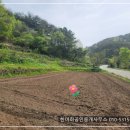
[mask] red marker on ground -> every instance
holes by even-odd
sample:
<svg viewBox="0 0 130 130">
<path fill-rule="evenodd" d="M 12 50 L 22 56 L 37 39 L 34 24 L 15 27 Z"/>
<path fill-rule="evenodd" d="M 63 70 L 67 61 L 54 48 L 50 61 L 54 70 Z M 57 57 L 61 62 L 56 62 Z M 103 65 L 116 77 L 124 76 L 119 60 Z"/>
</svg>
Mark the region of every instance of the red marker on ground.
<svg viewBox="0 0 130 130">
<path fill-rule="evenodd" d="M 70 91 L 73 97 L 74 96 L 75 97 L 79 95 L 80 91 L 79 93 L 77 86 L 76 88 L 76 85 L 71 85 L 69 88 Z"/>
</svg>

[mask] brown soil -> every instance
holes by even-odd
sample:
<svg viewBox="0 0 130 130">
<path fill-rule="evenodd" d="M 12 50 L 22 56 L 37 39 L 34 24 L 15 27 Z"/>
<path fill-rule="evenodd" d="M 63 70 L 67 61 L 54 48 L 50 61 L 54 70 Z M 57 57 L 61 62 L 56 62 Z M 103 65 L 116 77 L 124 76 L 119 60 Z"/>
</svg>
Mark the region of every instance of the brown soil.
<svg viewBox="0 0 130 130">
<path fill-rule="evenodd" d="M 0 82 L 0 126 L 8 126 L 6 125 L 13 126 L 15 125 L 20 126 L 57 126 L 68 125 L 72 126 L 93 125 L 126 125 L 124 126 L 130 125 L 129 123 L 121 123 L 123 124 L 115 123 L 107 123 L 103 124 L 103 123 L 90 124 L 80 123 L 82 124 L 76 123 L 60 123 L 57 117 L 62 115 L 69 116 L 69 115 L 76 116 L 130 116 L 130 84 L 110 76 L 104 74 L 96 73 L 74 72 L 64 72 L 66 73 L 52 74 L 47 74 L 39 76 L 24 78 L 1 79 Z M 0 128 L 0 130 L 52 130 L 56 129 L 57 130 L 62 129 L 60 128 L 4 128 Z M 69 91 L 69 86 L 73 84 L 77 85 L 80 91 L 80 95 L 77 97 L 72 97 Z M 101 128 L 61 128 L 66 130 L 71 129 L 77 129 L 75 130 L 84 129 L 97 130 Z M 114 130 L 114 128 L 103 128 L 101 129 L 105 129 Z M 116 129 L 126 129 L 130 130 L 130 128 L 115 128 Z"/>
</svg>

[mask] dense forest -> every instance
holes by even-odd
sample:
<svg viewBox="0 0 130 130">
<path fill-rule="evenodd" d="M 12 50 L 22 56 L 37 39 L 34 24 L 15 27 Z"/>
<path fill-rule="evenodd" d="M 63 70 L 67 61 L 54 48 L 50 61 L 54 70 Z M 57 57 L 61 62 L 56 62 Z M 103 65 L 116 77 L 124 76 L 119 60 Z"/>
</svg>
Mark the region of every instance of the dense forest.
<svg viewBox="0 0 130 130">
<path fill-rule="evenodd" d="M 38 16 L 35 16 L 31 14 L 30 13 L 26 15 L 21 13 L 13 13 L 10 11 L 6 9 L 1 5 L 0 8 L 1 15 L 0 18 L 0 28 L 1 32 L 0 33 L 0 41 L 2 42 L 6 42 L 23 47 L 24 48 L 29 51 L 32 51 L 40 54 L 44 54 L 50 56 L 56 57 L 73 61 L 81 62 L 85 62 L 86 58 L 87 51 L 86 49 L 77 47 L 78 40 L 75 38 L 74 34 L 70 29 L 69 31 L 66 27 L 62 28 L 55 27 L 55 26 L 42 19 Z"/>
<path fill-rule="evenodd" d="M 79 47 L 79 45 L 80 41 L 77 40 L 73 32 L 65 27 L 62 28 L 54 26 L 41 18 L 30 13 L 26 14 L 20 13 L 14 13 L 11 11 L 7 9 L 1 3 L 0 8 L 0 74 L 7 76 L 5 75 L 11 76 L 17 74 L 19 74 L 32 73 L 33 71 L 37 73 L 41 73 L 51 71 L 69 71 L 67 70 L 76 71 L 90 71 L 91 69 L 91 63 L 90 59 L 88 55 L 88 50 L 85 48 Z"/>
<path fill-rule="evenodd" d="M 103 41 L 97 42 L 99 43 L 92 45 L 94 46 L 89 47 L 89 54 L 91 58 L 92 63 L 97 65 L 104 64 L 108 64 L 112 67 L 116 67 L 125 69 L 129 69 L 130 67 L 130 50 L 129 52 L 130 46 L 130 34 L 125 34 L 127 35 L 123 35 L 115 37 L 104 39 Z"/>
</svg>

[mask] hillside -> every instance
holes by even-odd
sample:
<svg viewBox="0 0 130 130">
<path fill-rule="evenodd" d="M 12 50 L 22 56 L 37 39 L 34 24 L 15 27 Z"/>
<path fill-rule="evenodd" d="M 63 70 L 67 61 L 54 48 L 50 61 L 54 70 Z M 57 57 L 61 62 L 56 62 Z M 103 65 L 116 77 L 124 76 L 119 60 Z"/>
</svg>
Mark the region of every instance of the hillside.
<svg viewBox="0 0 130 130">
<path fill-rule="evenodd" d="M 8 10 L 2 5 L 0 5 L 0 13 L 1 11 L 0 20 L 0 77 L 9 77 L 21 75 L 20 76 L 39 74 L 50 72 L 61 71 L 90 71 L 91 67 L 90 59 L 87 55 L 87 51 L 85 48 L 79 47 L 77 46 L 79 41 L 76 38 L 73 32 L 65 27 L 63 28 L 59 28 L 43 19 L 30 13 L 26 14 L 20 13 L 14 13 Z"/>
<path fill-rule="evenodd" d="M 62 28 L 54 26 L 38 16 L 34 15 L 30 13 L 26 14 L 20 13 L 14 13 L 8 10 L 2 5 L 0 5 L 0 10 L 1 14 L 0 19 L 0 30 L 1 28 L 0 37 L 0 43 L 9 43 L 25 48 L 34 52 L 50 56 L 57 57 L 62 59 L 66 59 L 68 60 L 81 62 L 85 60 L 86 59 L 84 59 L 87 53 L 86 49 L 77 46 L 79 41 L 76 38 L 74 32 L 73 32 L 65 27 Z"/>
<path fill-rule="evenodd" d="M 115 37 L 108 38 L 101 41 L 95 44 L 90 47 L 89 48 L 89 55 L 91 56 L 91 60 L 92 58 L 94 62 L 95 59 L 95 63 L 98 64 L 105 64 L 103 63 L 107 64 L 108 63 L 108 59 L 112 57 L 113 56 L 118 56 L 119 54 L 119 49 L 122 47 L 130 48 L 130 33 L 128 34 L 122 35 Z"/>
<path fill-rule="evenodd" d="M 19 75 L 20 76 L 34 75 L 51 72 L 70 71 L 88 71 L 90 70 L 90 66 L 85 65 L 85 64 L 73 62 L 68 61 L 59 59 L 57 58 L 52 58 L 45 55 L 42 55 L 34 53 L 24 52 L 7 49 L 0 49 L 0 77 L 15 77 Z"/>
</svg>

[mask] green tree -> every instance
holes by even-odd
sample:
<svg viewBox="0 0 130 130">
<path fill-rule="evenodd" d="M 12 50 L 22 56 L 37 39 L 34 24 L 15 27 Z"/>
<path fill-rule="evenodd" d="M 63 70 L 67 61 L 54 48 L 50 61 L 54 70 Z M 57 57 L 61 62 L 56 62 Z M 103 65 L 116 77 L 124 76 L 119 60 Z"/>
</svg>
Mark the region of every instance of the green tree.
<svg viewBox="0 0 130 130">
<path fill-rule="evenodd" d="M 121 48 L 120 47 L 119 57 L 121 64 L 120 62 L 120 67 L 126 69 L 128 69 L 130 66 L 130 50 L 127 48 L 123 48 L 125 47 Z"/>
<path fill-rule="evenodd" d="M 1 5 L 0 6 L 0 40 L 3 41 L 12 39 L 13 37 L 12 33 L 14 29 L 16 20 L 15 20 L 14 16 L 10 16 L 7 10 Z"/>
<path fill-rule="evenodd" d="M 60 31 L 57 31 L 51 34 L 51 39 L 50 43 L 49 52 L 50 54 L 56 57 L 65 58 L 66 56 L 65 57 L 66 53 L 65 42 L 65 38 L 64 34 Z"/>
<path fill-rule="evenodd" d="M 42 54 L 48 54 L 48 48 L 47 41 L 47 37 L 45 36 L 40 37 L 42 36 L 36 36 L 35 38 L 34 36 L 34 40 L 31 46 L 31 50 L 32 49 Z"/>
<path fill-rule="evenodd" d="M 110 58 L 109 57 L 109 62 L 108 62 L 110 67 L 114 68 L 117 67 L 118 67 L 118 57 L 114 56 Z"/>
<path fill-rule="evenodd" d="M 18 20 L 16 20 L 15 27 L 13 33 L 14 37 L 18 37 L 22 35 L 21 34 L 28 32 L 29 32 L 29 28 L 22 22 Z"/>
<path fill-rule="evenodd" d="M 19 20 L 24 22 L 29 28 L 33 28 L 36 32 L 37 31 L 39 35 L 44 35 L 42 34 L 49 35 L 53 32 L 57 30 L 58 29 L 54 26 L 50 24 L 46 21 L 40 18 L 39 16 L 35 16 L 29 13 L 28 15 L 25 15 L 21 13 L 16 13 L 14 14 L 17 20 L 18 18 Z"/>
<path fill-rule="evenodd" d="M 16 37 L 14 40 L 14 44 L 19 45 L 19 46 L 29 48 L 32 44 L 34 40 L 34 38 L 31 33 L 23 33 L 20 37 Z"/>
<path fill-rule="evenodd" d="M 87 50 L 85 50 L 82 48 L 76 48 L 72 51 L 73 57 L 72 55 L 73 61 L 84 62 L 85 62 L 85 57 L 87 53 Z"/>
</svg>

